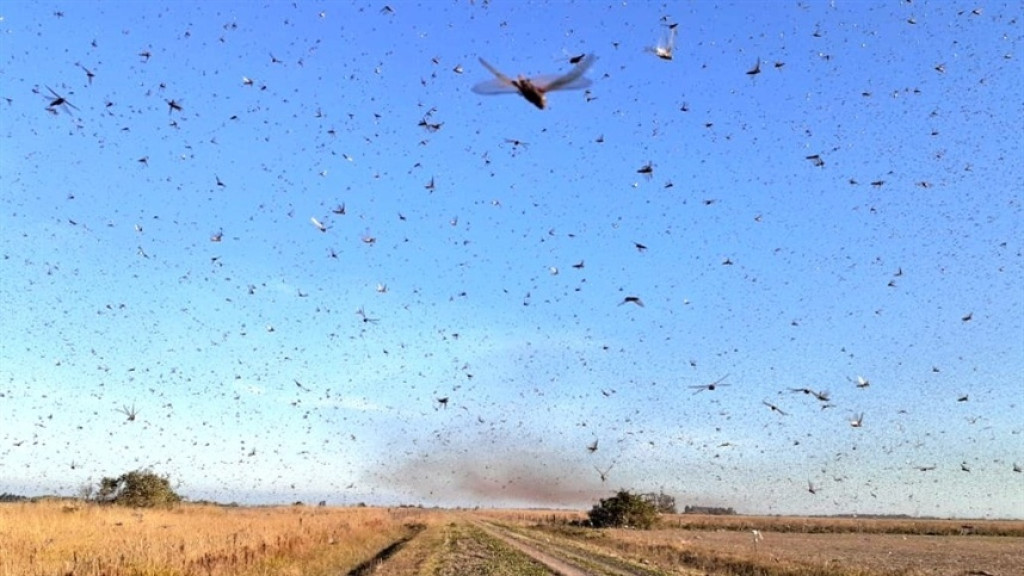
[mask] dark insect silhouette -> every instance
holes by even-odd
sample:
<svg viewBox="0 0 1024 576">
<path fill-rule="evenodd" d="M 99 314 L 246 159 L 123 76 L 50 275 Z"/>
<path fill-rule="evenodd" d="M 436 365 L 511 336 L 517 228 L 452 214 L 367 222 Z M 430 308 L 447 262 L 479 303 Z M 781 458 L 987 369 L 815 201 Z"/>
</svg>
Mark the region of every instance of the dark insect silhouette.
<svg viewBox="0 0 1024 576">
<path fill-rule="evenodd" d="M 635 304 L 640 307 L 645 307 L 642 301 L 639 297 L 633 296 L 628 296 L 623 299 L 623 301 L 618 305 L 621 306 L 624 304 L 629 303 Z"/>
<path fill-rule="evenodd" d="M 606 469 L 602 470 L 595 465 L 594 468 L 598 473 L 602 483 L 607 481 L 608 474 L 615 464 L 613 461 Z"/>
<path fill-rule="evenodd" d="M 818 392 L 809 388 L 789 388 L 789 392 L 801 393 L 814 396 L 818 400 L 822 402 L 828 402 L 830 398 L 828 391 L 822 391 Z"/>
<path fill-rule="evenodd" d="M 50 112 L 55 113 L 58 106 L 62 106 L 69 107 L 78 110 L 76 106 L 71 103 L 64 97 L 56 93 L 53 89 L 48 86 L 45 86 L 52 96 L 51 100 L 47 107 Z"/>
<path fill-rule="evenodd" d="M 87 77 L 88 84 L 91 85 L 95 76 L 95 73 L 89 69 L 83 66 L 79 63 L 75 63 L 86 73 Z"/>
<path fill-rule="evenodd" d="M 717 388 L 721 386 L 729 386 L 729 384 L 723 383 L 723 380 L 729 376 L 729 374 L 724 375 L 724 376 L 713 382 L 708 384 L 698 385 L 689 386 L 689 388 L 695 390 L 694 394 L 696 394 L 706 390 L 709 391 L 713 391 Z"/>
<path fill-rule="evenodd" d="M 126 416 L 128 422 L 132 422 L 135 421 L 138 414 L 138 410 L 136 409 L 134 404 L 130 405 L 132 406 L 125 405 L 121 408 L 116 410 L 118 412 Z"/>
<path fill-rule="evenodd" d="M 755 76 L 761 73 L 761 61 L 762 60 L 758 59 L 754 67 L 746 72 L 747 75 Z"/>
<path fill-rule="evenodd" d="M 484 95 L 517 93 L 541 110 L 547 107 L 546 94 L 558 90 L 573 90 L 586 88 L 591 85 L 591 81 L 582 76 L 597 58 L 592 55 L 588 55 L 580 60 L 571 71 L 563 75 L 547 75 L 530 78 L 521 75 L 516 79 L 511 79 L 481 58 L 479 59 L 482 65 L 497 78 L 476 84 L 472 89 L 476 93 Z"/>
<path fill-rule="evenodd" d="M 418 126 L 422 127 L 429 132 L 433 133 L 439 131 L 442 127 L 444 123 L 435 123 L 429 122 L 425 116 L 418 124 Z"/>
<path fill-rule="evenodd" d="M 596 438 L 592 443 L 587 446 L 587 450 L 591 453 L 597 452 L 598 448 L 598 444 L 599 442 Z"/>
<path fill-rule="evenodd" d="M 781 409 L 775 405 L 771 403 L 766 400 L 763 400 L 763 404 L 769 407 L 772 411 L 777 413 L 783 416 L 789 415 Z"/>
<path fill-rule="evenodd" d="M 440 407 L 447 409 L 449 401 L 449 397 L 442 397 L 440 398 L 436 398 L 436 400 Z"/>
<path fill-rule="evenodd" d="M 380 320 L 377 318 L 373 318 L 368 316 L 365 311 L 363 307 L 361 307 L 355 312 L 361 319 L 363 323 L 376 323 Z"/>
</svg>

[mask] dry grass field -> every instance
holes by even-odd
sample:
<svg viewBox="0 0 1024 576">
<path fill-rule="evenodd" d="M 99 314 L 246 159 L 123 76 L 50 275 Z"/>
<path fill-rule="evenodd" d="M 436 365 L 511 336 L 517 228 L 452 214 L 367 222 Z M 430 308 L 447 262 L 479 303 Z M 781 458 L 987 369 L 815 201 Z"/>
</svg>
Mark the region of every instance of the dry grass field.
<svg viewBox="0 0 1024 576">
<path fill-rule="evenodd" d="M 400 538 L 405 537 L 425 513 L 410 509 L 280 507 L 268 508 L 230 508 L 211 506 L 182 506 L 171 509 L 138 509 L 62 502 L 0 504 L 0 576 L 167 576 L 190 575 L 225 576 L 268 574 L 316 575 L 345 573 Z"/>
<path fill-rule="evenodd" d="M 642 574 L 646 575 L 871 576 L 1006 576 L 1024 574 L 1024 522 L 1000 521 L 961 521 L 932 520 L 675 515 L 663 517 L 659 528 L 647 531 L 616 529 L 595 530 L 571 526 L 570 521 L 586 517 L 578 511 L 498 510 L 454 511 L 407 509 L 303 507 L 237 508 L 187 505 L 165 510 L 139 509 L 58 502 L 0 504 L 0 576 L 198 576 L 301 575 L 364 576 L 369 574 L 411 576 L 552 574 L 555 570 L 527 557 L 499 533 L 505 533 L 553 561 L 567 559 L 584 568 L 575 573 L 590 575 Z"/>
</svg>

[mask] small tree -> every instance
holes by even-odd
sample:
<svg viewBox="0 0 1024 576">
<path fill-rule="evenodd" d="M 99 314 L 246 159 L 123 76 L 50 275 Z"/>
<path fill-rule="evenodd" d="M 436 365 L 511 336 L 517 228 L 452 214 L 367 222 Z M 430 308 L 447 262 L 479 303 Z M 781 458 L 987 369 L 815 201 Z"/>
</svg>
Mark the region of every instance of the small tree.
<svg viewBox="0 0 1024 576">
<path fill-rule="evenodd" d="M 628 527 L 642 529 L 649 529 L 656 523 L 658 514 L 654 505 L 641 496 L 633 494 L 625 490 L 620 490 L 615 496 L 601 500 L 599 504 L 594 506 L 588 514 L 592 526 L 599 528 L 610 527 Z"/>
<path fill-rule="evenodd" d="M 77 492 L 77 497 L 81 500 L 85 501 L 89 501 L 93 500 L 96 494 L 97 488 L 90 483 L 85 483 L 80 486 Z"/>
<path fill-rule="evenodd" d="M 149 470 L 136 470 L 124 474 L 117 478 L 104 477 L 100 482 L 95 496 L 98 501 L 133 507 L 166 507 L 179 503 L 182 499 L 171 487 L 169 479 L 164 476 L 160 476 Z"/>
<path fill-rule="evenodd" d="M 648 493 L 643 495 L 643 498 L 652 504 L 658 513 L 663 514 L 677 514 L 676 501 L 673 496 L 666 494 L 662 491 L 657 492 L 659 493 Z"/>
</svg>

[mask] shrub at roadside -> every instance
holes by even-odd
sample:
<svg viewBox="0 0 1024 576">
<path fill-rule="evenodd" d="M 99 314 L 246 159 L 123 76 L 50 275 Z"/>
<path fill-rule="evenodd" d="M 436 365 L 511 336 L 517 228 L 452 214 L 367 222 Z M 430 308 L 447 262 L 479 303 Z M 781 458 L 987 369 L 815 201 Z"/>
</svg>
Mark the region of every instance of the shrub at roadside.
<svg viewBox="0 0 1024 576">
<path fill-rule="evenodd" d="M 657 521 L 658 513 L 656 507 L 649 501 L 640 495 L 633 494 L 625 490 L 620 490 L 615 496 L 601 500 L 599 504 L 595 505 L 588 514 L 591 525 L 596 528 L 615 527 L 624 527 L 642 529 L 650 529 Z"/>
<path fill-rule="evenodd" d="M 101 480 L 96 496 L 97 501 L 133 507 L 167 507 L 180 503 L 182 499 L 171 487 L 169 479 L 147 470 L 136 470 L 124 474 L 117 478 L 106 477 Z"/>
</svg>

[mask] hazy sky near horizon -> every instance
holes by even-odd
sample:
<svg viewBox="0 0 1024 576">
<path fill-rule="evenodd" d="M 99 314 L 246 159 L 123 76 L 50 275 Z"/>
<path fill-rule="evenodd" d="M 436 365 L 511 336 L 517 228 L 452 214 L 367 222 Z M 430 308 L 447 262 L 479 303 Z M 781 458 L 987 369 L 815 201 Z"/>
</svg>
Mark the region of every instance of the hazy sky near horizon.
<svg viewBox="0 0 1024 576">
<path fill-rule="evenodd" d="M 251 503 L 309 501 L 504 506 L 587 506 L 616 489 L 665 490 L 684 504 L 725 505 L 750 513 L 859 513 L 1024 517 L 1024 290 L 1022 8 L 1015 2 L 524 3 L 474 2 L 71 3 L 3 2 L 0 12 L 0 492 L 73 494 L 81 485 L 143 467 L 171 476 L 184 496 Z M 472 86 L 493 79 L 478 57 L 511 76 L 567 73 L 581 54 L 596 54 L 586 90 L 552 92 L 543 111 L 516 95 L 480 95 Z M 671 39 L 676 24 L 671 61 L 653 53 Z"/>
</svg>

